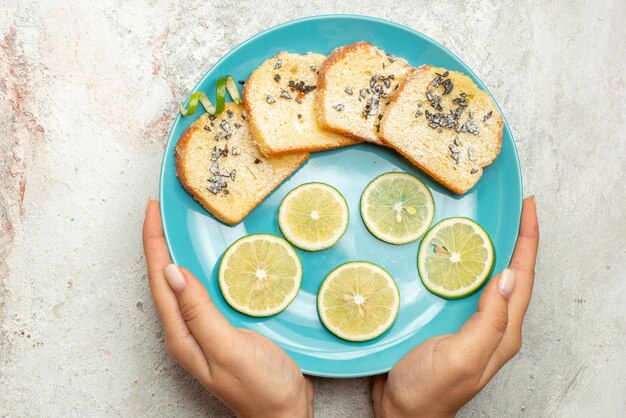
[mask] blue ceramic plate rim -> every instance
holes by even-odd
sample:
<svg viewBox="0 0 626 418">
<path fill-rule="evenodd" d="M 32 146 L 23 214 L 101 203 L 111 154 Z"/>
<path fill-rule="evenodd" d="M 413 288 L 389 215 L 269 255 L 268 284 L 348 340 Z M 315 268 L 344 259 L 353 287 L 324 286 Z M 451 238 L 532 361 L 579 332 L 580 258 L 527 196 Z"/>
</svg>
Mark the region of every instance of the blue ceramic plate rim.
<svg viewBox="0 0 626 418">
<path fill-rule="evenodd" d="M 212 65 L 189 93 L 197 91 L 211 75 L 212 70 L 232 55 L 236 54 L 242 48 L 260 38 L 287 27 L 307 22 L 323 21 L 329 19 L 346 19 L 386 25 L 404 31 L 425 41 L 445 51 L 462 65 L 465 71 L 475 80 L 479 80 L 481 87 L 491 95 L 498 108 L 503 116 L 504 128 L 510 134 L 514 162 L 517 173 L 518 184 L 516 185 L 520 192 L 516 202 L 511 202 L 515 213 L 515 219 L 520 219 L 521 213 L 523 190 L 522 175 L 517 148 L 509 125 L 499 105 L 489 90 L 471 68 L 455 54 L 433 39 L 415 30 L 403 25 L 383 19 L 369 16 L 353 14 L 324 14 L 301 18 L 282 23 L 260 32 L 234 47 Z M 159 182 L 160 208 L 162 216 L 162 225 L 167 247 L 173 262 L 179 264 L 172 248 L 167 225 L 167 213 L 164 208 L 165 185 L 164 181 L 166 174 L 166 164 L 169 154 L 173 151 L 172 146 L 179 140 L 174 135 L 177 126 L 181 121 L 181 116 L 179 112 L 171 127 L 165 147 L 163 156 Z M 377 368 L 373 368 L 365 372 L 361 371 L 351 372 L 319 372 L 312 368 L 301 367 L 303 373 L 314 376 L 341 378 L 361 377 L 381 374 L 390 370 L 390 365 Z M 520 229 L 517 223 L 511 231 L 516 237 Z M 504 254 L 505 258 L 510 259 L 511 254 Z M 188 98 L 184 105 L 188 105 Z M 332 45 L 333 48 L 341 45 Z M 501 253 L 497 257 L 503 256 Z M 481 288 L 478 293 L 482 292 Z"/>
</svg>

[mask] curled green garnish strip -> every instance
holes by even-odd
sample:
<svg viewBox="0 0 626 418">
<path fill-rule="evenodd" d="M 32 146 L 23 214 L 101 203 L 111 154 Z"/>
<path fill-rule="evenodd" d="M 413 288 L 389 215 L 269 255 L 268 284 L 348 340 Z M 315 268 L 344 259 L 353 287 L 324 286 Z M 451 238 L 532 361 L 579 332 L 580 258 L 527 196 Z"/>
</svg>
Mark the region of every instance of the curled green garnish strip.
<svg viewBox="0 0 626 418">
<path fill-rule="evenodd" d="M 183 116 L 193 115 L 198 107 L 198 102 L 202 105 L 206 112 L 212 115 L 218 115 L 223 111 L 226 98 L 226 93 L 227 91 L 233 101 L 236 105 L 240 105 L 242 102 L 237 86 L 234 80 L 231 76 L 222 76 L 217 80 L 216 87 L 216 103 L 214 106 L 204 92 L 196 92 L 192 94 L 189 99 L 189 103 L 187 109 L 183 108 L 183 103 L 179 104 L 180 111 Z"/>
</svg>

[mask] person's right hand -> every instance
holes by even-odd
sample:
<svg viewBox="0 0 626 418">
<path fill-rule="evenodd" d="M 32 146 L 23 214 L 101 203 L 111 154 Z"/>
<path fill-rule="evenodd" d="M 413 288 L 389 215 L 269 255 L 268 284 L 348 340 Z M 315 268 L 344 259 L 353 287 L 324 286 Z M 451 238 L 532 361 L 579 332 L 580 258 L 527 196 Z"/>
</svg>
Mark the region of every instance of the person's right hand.
<svg viewBox="0 0 626 418">
<path fill-rule="evenodd" d="M 376 417 L 426 417 L 433 418 L 454 416 L 459 409 L 476 395 L 491 379 L 504 364 L 517 354 L 521 346 L 522 323 L 530 300 L 533 285 L 539 233 L 535 202 L 531 197 L 524 200 L 518 240 L 508 269 L 492 279 L 479 299 L 478 310 L 456 334 L 438 336 L 426 341 L 414 349 L 396 364 L 387 375 L 378 376 L 371 391 Z"/>
</svg>

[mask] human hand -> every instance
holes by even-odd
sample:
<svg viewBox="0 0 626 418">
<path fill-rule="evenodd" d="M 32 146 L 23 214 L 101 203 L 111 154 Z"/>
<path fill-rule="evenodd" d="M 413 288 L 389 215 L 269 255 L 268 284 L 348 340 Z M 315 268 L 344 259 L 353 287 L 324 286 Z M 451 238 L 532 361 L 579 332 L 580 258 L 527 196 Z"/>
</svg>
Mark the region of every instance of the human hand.
<svg viewBox="0 0 626 418">
<path fill-rule="evenodd" d="M 376 377 L 372 391 L 372 399 L 377 417 L 428 417 L 433 418 L 454 416 L 459 409 L 476 395 L 491 379 L 502 366 L 518 353 L 521 346 L 522 323 L 530 300 L 533 284 L 539 234 L 534 198 L 525 198 L 523 205 L 519 235 L 509 267 L 489 282 L 479 300 L 478 310 L 456 334 L 444 335 L 429 339 L 411 351 L 392 368 L 388 374 Z"/>
<path fill-rule="evenodd" d="M 152 296 L 164 328 L 167 352 L 211 392 L 225 403 L 240 417 L 313 417 L 313 385 L 309 378 L 304 377 L 296 363 L 272 341 L 252 331 L 234 328 L 216 308 L 204 287 L 189 271 L 172 264 L 164 239 L 158 202 L 150 198 L 147 204 L 143 232 L 143 242 Z"/>
</svg>

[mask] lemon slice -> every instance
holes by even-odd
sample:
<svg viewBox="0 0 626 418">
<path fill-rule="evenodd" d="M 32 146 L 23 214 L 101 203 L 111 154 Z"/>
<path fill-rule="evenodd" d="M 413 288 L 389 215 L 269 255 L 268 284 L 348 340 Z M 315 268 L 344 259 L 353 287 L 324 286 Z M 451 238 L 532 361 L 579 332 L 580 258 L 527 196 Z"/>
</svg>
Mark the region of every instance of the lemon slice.
<svg viewBox="0 0 626 418">
<path fill-rule="evenodd" d="M 257 234 L 243 237 L 231 245 L 224 253 L 219 269 L 218 280 L 221 291 L 228 304 L 236 310 L 247 315 L 258 317 L 273 315 L 282 311 L 291 303 L 300 288 L 302 273 L 301 263 L 295 251 L 284 239 L 269 234 Z"/>
<path fill-rule="evenodd" d="M 398 313 L 400 300 L 398 287 L 389 273 L 377 265 L 367 262 L 349 262 L 336 268 L 326 277 L 319 290 L 317 302 L 319 315 L 322 322 L 330 332 L 343 339 L 351 341 L 365 341 L 378 337 L 391 327 Z"/>
<path fill-rule="evenodd" d="M 494 263 L 494 249 L 490 237 L 482 227 L 468 218 L 457 217 L 442 220 L 431 229 L 422 240 L 418 253 L 418 269 L 421 280 L 429 291 L 444 298 L 451 299 L 463 298 L 476 292 L 484 283 L 491 273 Z"/>
<path fill-rule="evenodd" d="M 365 189 L 361 197 L 361 216 L 366 227 L 374 236 L 383 241 L 393 244 L 404 244 L 417 240 L 427 231 L 433 220 L 435 207 L 432 195 L 427 186 L 417 178 L 407 173 L 392 172 L 381 175 L 372 181 Z"/>
<path fill-rule="evenodd" d="M 334 188 L 324 183 L 306 183 L 289 192 L 283 200 L 279 209 L 278 222 L 280 228 L 286 239 L 299 248 L 310 251 L 317 251 L 329 248 L 339 241 L 347 229 L 349 221 L 349 214 L 347 202 L 341 194 Z"/>
</svg>

